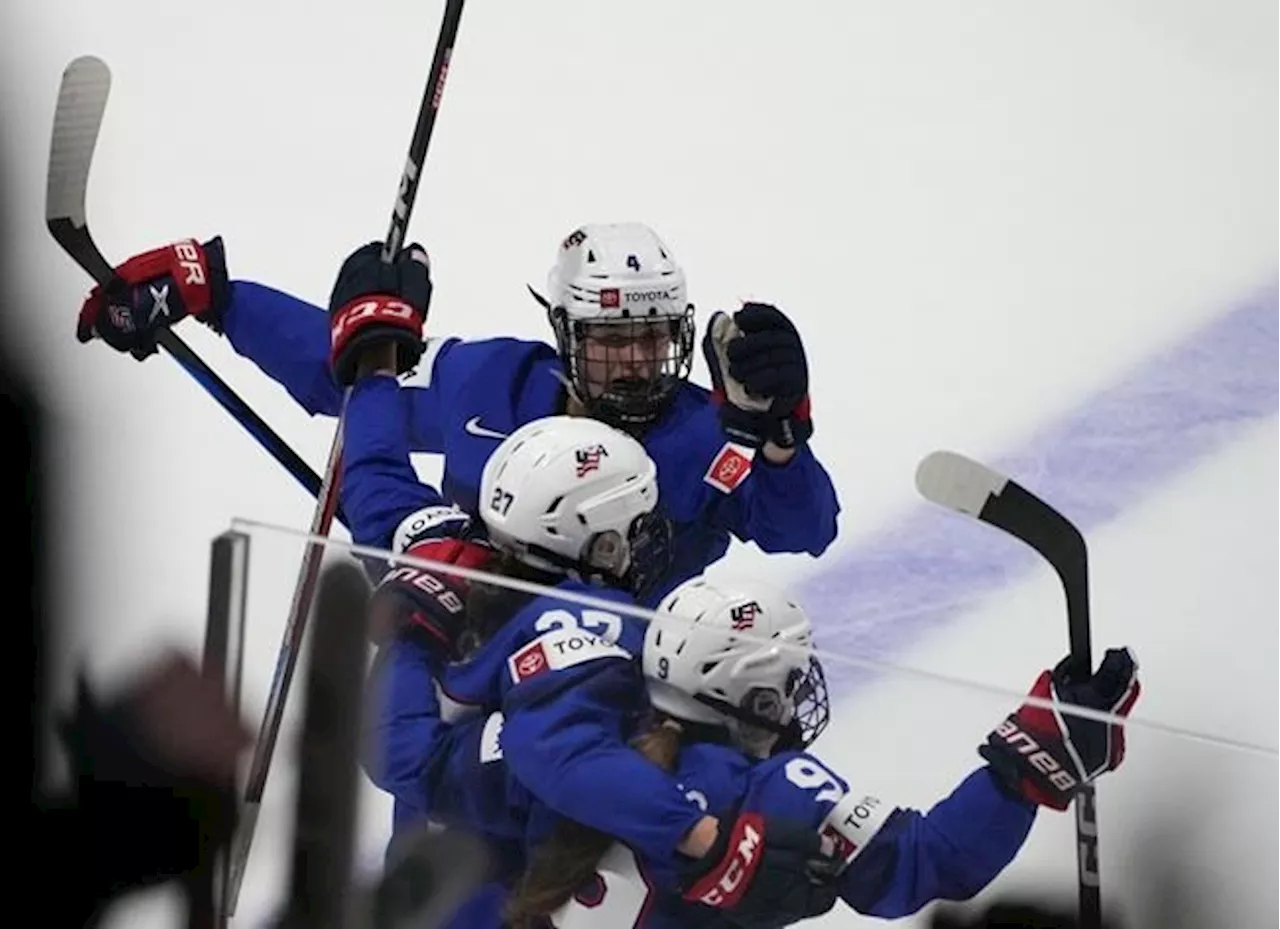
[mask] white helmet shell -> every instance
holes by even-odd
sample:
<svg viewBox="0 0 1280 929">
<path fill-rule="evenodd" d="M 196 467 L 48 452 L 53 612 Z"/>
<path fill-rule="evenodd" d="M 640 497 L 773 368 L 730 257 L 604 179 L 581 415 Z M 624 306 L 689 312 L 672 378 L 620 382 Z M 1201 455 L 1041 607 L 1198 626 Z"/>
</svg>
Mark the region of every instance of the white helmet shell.
<svg viewBox="0 0 1280 929">
<path fill-rule="evenodd" d="M 821 669 L 813 654 L 812 624 L 803 610 L 781 592 L 753 582 L 716 583 L 701 577 L 684 582 L 663 599 L 647 629 L 642 661 L 652 704 L 659 710 L 682 720 L 727 727 L 742 748 L 764 755 L 776 740 L 763 738 L 794 725 L 798 742 L 807 746 L 827 724 L 828 704 Z M 772 733 L 749 723 L 752 719 L 772 724 Z"/>
<path fill-rule="evenodd" d="M 651 228 L 638 222 L 584 225 L 569 234 L 562 242 L 555 263 L 548 276 L 548 301 L 552 307 L 563 307 L 570 321 L 597 322 L 631 319 L 677 318 L 685 316 L 689 308 L 684 272 L 671 257 L 670 251 Z"/>
<path fill-rule="evenodd" d="M 525 424 L 500 443 L 482 470 L 479 506 L 492 543 L 540 569 L 564 572 L 567 563 L 578 563 L 586 557 L 589 544 L 601 533 L 616 532 L 625 543 L 636 520 L 654 511 L 658 502 L 656 466 L 637 439 L 599 421 L 583 417 L 550 416 Z"/>
</svg>

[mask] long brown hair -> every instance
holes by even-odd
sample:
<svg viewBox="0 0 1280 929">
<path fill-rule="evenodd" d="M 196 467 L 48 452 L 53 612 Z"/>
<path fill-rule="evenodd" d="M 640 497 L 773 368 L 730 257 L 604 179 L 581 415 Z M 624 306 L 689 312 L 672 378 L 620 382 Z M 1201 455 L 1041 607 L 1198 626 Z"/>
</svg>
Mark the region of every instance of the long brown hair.
<svg viewBox="0 0 1280 929">
<path fill-rule="evenodd" d="M 529 601 L 538 595 L 496 584 L 479 581 L 471 581 L 466 601 L 466 627 L 459 641 L 458 651 L 464 657 L 475 651 L 507 622 Z M 494 574 L 554 587 L 562 577 L 530 567 L 510 553 L 502 552 L 485 569 Z"/>
<path fill-rule="evenodd" d="M 599 860 L 617 839 L 612 836 L 570 820 L 561 820 L 550 836 L 535 849 L 508 899 L 503 913 L 506 924 L 513 929 L 536 929 L 540 922 L 568 901 L 579 887 L 592 878 Z M 635 736 L 630 743 L 642 756 L 668 772 L 674 771 L 679 757 L 683 730 L 675 720 L 655 718 L 645 730 Z"/>
</svg>

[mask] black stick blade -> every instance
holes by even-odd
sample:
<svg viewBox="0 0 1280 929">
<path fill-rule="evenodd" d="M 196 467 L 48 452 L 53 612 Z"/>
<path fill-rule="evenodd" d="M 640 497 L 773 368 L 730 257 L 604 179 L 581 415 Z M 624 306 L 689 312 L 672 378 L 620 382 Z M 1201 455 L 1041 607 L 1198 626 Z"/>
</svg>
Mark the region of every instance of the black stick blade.
<svg viewBox="0 0 1280 929">
<path fill-rule="evenodd" d="M 1062 583 L 1068 606 L 1070 651 L 1073 661 L 1082 673 L 1088 673 L 1091 666 L 1090 619 L 1088 596 L 1088 563 L 1086 542 L 1077 527 L 1053 507 L 1005 475 L 956 452 L 936 451 L 925 457 L 916 470 L 916 486 L 922 496 L 931 502 L 975 518 L 1008 533 L 1034 549 L 1050 564 Z"/>
</svg>

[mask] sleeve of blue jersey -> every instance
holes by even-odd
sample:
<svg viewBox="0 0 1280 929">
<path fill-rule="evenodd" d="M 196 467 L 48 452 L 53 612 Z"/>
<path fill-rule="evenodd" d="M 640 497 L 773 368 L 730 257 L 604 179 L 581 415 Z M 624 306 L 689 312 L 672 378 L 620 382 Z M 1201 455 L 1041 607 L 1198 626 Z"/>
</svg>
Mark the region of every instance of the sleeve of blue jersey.
<svg viewBox="0 0 1280 929">
<path fill-rule="evenodd" d="M 427 776 L 427 761 L 443 752 L 451 735 L 451 727 L 442 721 L 439 702 L 434 685 L 434 665 L 426 651 L 404 638 L 391 641 L 379 651 L 367 679 L 365 702 L 367 717 L 367 737 L 362 749 L 361 759 L 364 770 L 374 784 L 408 806 L 421 812 L 429 810 L 434 802 L 431 792 L 432 783 Z"/>
<path fill-rule="evenodd" d="M 409 413 L 408 397 L 395 378 L 388 376 L 372 376 L 358 381 L 352 390 L 346 415 L 340 491 L 343 509 L 349 521 L 352 538 L 356 543 L 385 549 L 390 547 L 396 526 L 408 515 L 425 507 L 443 505 L 442 498 L 435 488 L 421 482 L 411 462 L 406 424 Z"/>
<path fill-rule="evenodd" d="M 669 861 L 679 844 L 703 815 L 699 807 L 685 796 L 673 777 L 626 745 L 630 724 L 643 704 L 643 680 L 634 661 L 600 661 L 572 669 L 573 686 L 541 691 L 535 700 L 515 687 L 504 704 L 505 723 L 501 746 L 512 774 L 539 800 L 559 814 L 619 838 L 645 856 Z"/>
<path fill-rule="evenodd" d="M 284 292 L 252 281 L 235 280 L 230 288 L 230 299 L 222 320 L 225 335 L 237 353 L 251 360 L 270 378 L 283 386 L 308 413 L 335 416 L 340 412 L 342 393 L 329 371 L 330 333 L 327 313 L 323 309 Z"/>
<path fill-rule="evenodd" d="M 753 542 L 764 551 L 772 553 L 806 553 L 819 556 L 835 538 L 840 507 L 832 480 L 808 446 L 799 450 L 785 465 L 769 464 L 760 451 L 755 453 L 748 476 L 731 486 L 717 480 L 715 471 L 744 450 L 733 447 L 720 424 L 718 413 L 706 389 L 692 385 L 683 392 L 667 428 L 679 431 L 679 442 L 648 442 L 664 475 L 664 494 L 671 493 L 670 508 L 674 514 L 699 514 L 718 523 L 740 540 Z M 677 468 L 681 478 L 674 481 L 669 474 Z"/>
<path fill-rule="evenodd" d="M 268 377 L 280 384 L 309 414 L 335 416 L 342 410 L 343 390 L 333 379 L 330 364 L 331 338 L 327 310 L 286 293 L 254 281 L 234 280 L 230 289 L 230 301 L 223 315 L 224 333 L 237 353 L 253 361 Z M 452 379 L 446 370 L 444 377 L 433 378 L 433 367 L 446 361 L 458 339 L 430 340 L 419 371 L 406 377 L 413 382 L 409 414 L 405 424 L 412 451 L 443 452 L 442 403 L 433 384 L 449 384 Z"/>
<path fill-rule="evenodd" d="M 967 900 L 981 891 L 1003 871 L 1023 846 L 1036 816 L 1035 807 L 1002 791 L 986 766 L 971 772 L 953 791 L 926 813 L 903 808 L 894 811 L 880 831 L 840 877 L 842 899 L 859 913 L 894 920 L 913 914 L 934 900 Z"/>
<path fill-rule="evenodd" d="M 783 465 L 770 464 L 761 452 L 756 455 L 751 474 L 737 492 L 730 494 L 726 502 L 731 529 L 740 539 L 752 541 L 763 551 L 771 553 L 805 552 L 814 556 L 820 556 L 835 539 L 840 508 L 833 481 L 807 444 Z"/>
</svg>

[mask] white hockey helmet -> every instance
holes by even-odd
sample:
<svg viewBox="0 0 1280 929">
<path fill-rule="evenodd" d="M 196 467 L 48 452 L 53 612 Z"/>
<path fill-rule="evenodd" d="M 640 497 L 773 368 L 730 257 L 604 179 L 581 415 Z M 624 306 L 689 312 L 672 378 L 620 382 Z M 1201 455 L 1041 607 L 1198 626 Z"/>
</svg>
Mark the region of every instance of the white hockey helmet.
<svg viewBox="0 0 1280 929">
<path fill-rule="evenodd" d="M 797 749 L 809 746 L 829 722 L 829 705 L 824 674 L 813 650 L 811 621 L 800 607 L 780 592 L 754 582 L 722 584 L 699 577 L 682 583 L 664 598 L 647 628 L 642 661 L 652 704 L 661 711 L 682 720 L 725 728 L 740 749 L 762 758 L 779 749 Z"/>
<path fill-rule="evenodd" d="M 684 272 L 655 232 L 642 223 L 585 224 L 563 239 L 548 279 L 546 298 L 535 296 L 546 306 L 570 388 L 591 415 L 622 428 L 644 427 L 658 418 L 691 371 L 695 330 Z M 589 370 L 586 335 L 618 342 L 607 370 L 602 370 L 600 360 Z M 611 337 L 607 327 L 617 327 Z"/>
<path fill-rule="evenodd" d="M 501 442 L 485 464 L 480 481 L 480 510 L 491 544 L 539 570 L 588 577 L 629 588 L 638 593 L 647 589 L 668 568 L 670 553 L 670 523 L 659 513 L 656 466 L 641 444 L 631 436 L 600 421 L 584 417 L 550 416 L 527 423 Z"/>
</svg>

